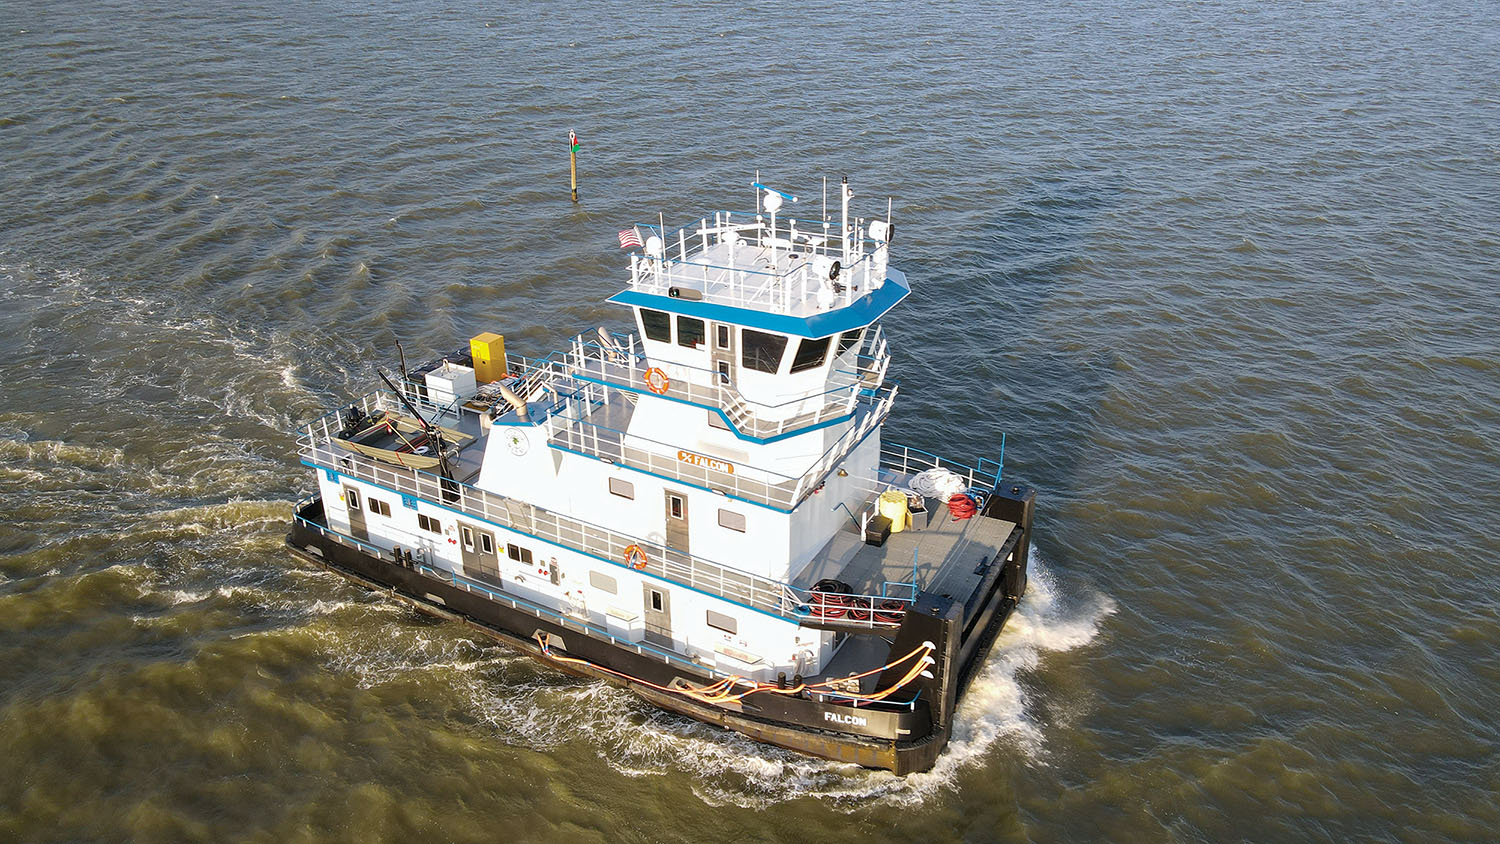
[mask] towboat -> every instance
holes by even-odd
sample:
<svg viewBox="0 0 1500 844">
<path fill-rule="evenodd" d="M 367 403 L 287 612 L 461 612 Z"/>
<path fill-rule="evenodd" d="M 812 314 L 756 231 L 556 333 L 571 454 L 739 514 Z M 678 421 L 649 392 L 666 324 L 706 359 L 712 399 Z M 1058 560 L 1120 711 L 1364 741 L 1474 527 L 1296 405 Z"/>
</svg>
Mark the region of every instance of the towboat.
<svg viewBox="0 0 1500 844">
<path fill-rule="evenodd" d="M 964 691 L 1025 591 L 1035 500 L 1032 488 L 1002 480 L 1003 440 L 997 457 L 958 461 L 884 439 L 881 431 L 898 395 L 881 321 L 913 292 L 907 277 L 888 263 L 894 229 L 890 218 L 851 218 L 848 180 L 840 184 L 838 210 L 802 219 L 781 212 L 798 198 L 757 183 L 754 212 L 714 212 L 675 229 L 641 223 L 618 233 L 628 253 L 629 285 L 607 301 L 630 311 L 634 331 L 588 330 L 546 357 L 526 357 L 505 351 L 503 333 L 488 332 L 397 377 L 300 428 L 297 448 L 317 491 L 297 504 L 286 544 L 293 554 L 432 613 L 467 625 L 565 672 L 619 684 L 659 707 L 794 751 L 903 774 L 930 768 L 948 741 Z"/>
</svg>

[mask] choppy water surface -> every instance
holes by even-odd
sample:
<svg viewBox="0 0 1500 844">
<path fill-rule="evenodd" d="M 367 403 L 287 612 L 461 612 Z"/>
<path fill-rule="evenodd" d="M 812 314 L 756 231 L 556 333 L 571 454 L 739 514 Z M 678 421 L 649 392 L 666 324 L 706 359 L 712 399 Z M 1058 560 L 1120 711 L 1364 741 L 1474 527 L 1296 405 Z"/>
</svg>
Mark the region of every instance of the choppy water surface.
<svg viewBox="0 0 1500 844">
<path fill-rule="evenodd" d="M 1498 523 L 1500 225 L 1500 32 L 1489 3 L 838 3 L 822 6 L 571 3 L 518 5 L 20 3 L 0 5 L 0 759 L 0 840 L 919 841 L 1492 840 L 1500 825 Z M 888 324 L 903 394 L 889 436 L 963 458 L 992 454 L 1007 431 L 1007 473 L 1042 490 L 1035 586 L 969 696 L 953 745 L 933 772 L 903 779 L 783 754 L 651 709 L 616 690 L 563 677 L 287 558 L 279 550 L 291 502 L 307 487 L 288 429 L 368 386 L 394 347 L 434 352 L 494 328 L 520 353 L 542 354 L 579 329 L 623 321 L 603 300 L 623 283 L 618 225 L 750 204 L 755 172 L 816 199 L 823 175 L 850 174 L 869 211 L 895 196 L 896 256 L 917 291 Z M 567 201 L 567 129 L 582 136 L 582 205 Z"/>
</svg>

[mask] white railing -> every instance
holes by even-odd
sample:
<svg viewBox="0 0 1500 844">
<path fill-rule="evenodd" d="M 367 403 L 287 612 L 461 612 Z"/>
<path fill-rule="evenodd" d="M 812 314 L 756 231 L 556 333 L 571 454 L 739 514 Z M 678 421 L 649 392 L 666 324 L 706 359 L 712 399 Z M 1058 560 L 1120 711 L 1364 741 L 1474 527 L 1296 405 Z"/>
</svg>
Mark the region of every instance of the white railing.
<svg viewBox="0 0 1500 844">
<path fill-rule="evenodd" d="M 549 443 L 568 450 L 715 491 L 727 495 L 788 510 L 794 507 L 798 499 L 799 479 L 757 468 L 718 460 L 725 468 L 714 468 L 707 459 L 701 463 L 683 460 L 675 447 L 581 420 L 555 415 L 549 422 Z"/>
<path fill-rule="evenodd" d="M 836 621 L 844 625 L 885 626 L 897 611 L 889 608 L 882 618 L 824 618 L 816 603 L 829 601 L 779 581 L 723 566 L 646 539 L 629 536 L 520 501 L 421 471 L 387 464 L 345 451 L 326 441 L 303 441 L 299 453 L 308 463 L 450 508 L 482 520 L 624 566 L 625 550 L 634 544 L 646 553 L 644 572 L 792 620 Z M 883 596 L 841 595 L 846 605 L 870 607 L 890 598 Z M 378 554 L 385 553 L 375 545 L 367 545 Z"/>
<path fill-rule="evenodd" d="M 880 468 L 900 475 L 909 476 L 934 468 L 944 468 L 954 472 L 965 479 L 969 489 L 987 493 L 998 487 L 1002 469 L 1001 464 L 981 457 L 973 467 L 918 449 L 892 443 L 883 443 L 881 453 Z"/>
<path fill-rule="evenodd" d="M 854 219 L 846 250 L 843 239 L 831 231 L 836 223 L 750 215 L 719 212 L 669 233 L 654 225 L 640 225 L 663 241 L 661 253 L 636 252 L 631 255 L 632 290 L 668 296 L 673 287 L 700 291 L 704 301 L 729 306 L 788 313 L 847 305 L 886 282 L 888 244 L 856 235 L 865 227 L 864 219 Z M 827 273 L 834 260 L 841 266 L 837 279 L 830 279 Z"/>
<path fill-rule="evenodd" d="M 800 476 L 793 477 L 762 468 L 706 459 L 684 460 L 677 447 L 589 422 L 584 415 L 554 414 L 547 422 L 549 443 L 579 453 L 785 510 L 791 510 L 816 489 L 858 443 L 888 416 L 897 391 L 896 384 L 861 400 L 853 415 L 856 422 Z M 726 464 L 725 468 L 714 468 L 714 462 Z"/>
<path fill-rule="evenodd" d="M 722 566 L 645 539 L 629 536 L 520 501 L 421 471 L 383 463 L 345 451 L 330 442 L 303 442 L 300 451 L 304 460 L 317 467 L 329 469 L 415 497 L 446 506 L 485 521 L 623 565 L 627 547 L 638 546 L 647 554 L 646 572 L 777 615 L 800 618 L 786 599 L 790 587 L 781 582 Z"/>
<path fill-rule="evenodd" d="M 737 431 L 747 436 L 764 440 L 794 432 L 852 414 L 861 399 L 878 403 L 895 390 L 882 382 L 890 358 L 877 331 L 879 354 L 860 357 L 860 372 L 835 374 L 835 380 L 848 381 L 816 394 L 800 396 L 778 404 L 752 402 L 710 370 L 679 364 L 664 363 L 659 366 L 667 376 L 665 384 L 649 385 L 646 374 L 652 365 L 643 354 L 611 348 L 577 337 L 563 362 L 570 375 L 629 389 L 640 394 L 649 390 L 666 397 L 720 410 Z"/>
</svg>

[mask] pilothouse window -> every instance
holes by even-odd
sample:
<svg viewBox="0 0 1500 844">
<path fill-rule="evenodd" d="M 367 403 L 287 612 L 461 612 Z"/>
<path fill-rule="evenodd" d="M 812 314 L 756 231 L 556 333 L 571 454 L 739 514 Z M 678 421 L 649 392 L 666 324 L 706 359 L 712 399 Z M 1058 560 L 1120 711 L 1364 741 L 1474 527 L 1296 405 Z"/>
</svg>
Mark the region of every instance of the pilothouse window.
<svg viewBox="0 0 1500 844">
<path fill-rule="evenodd" d="M 701 348 L 705 344 L 706 338 L 705 324 L 703 320 L 679 315 L 677 319 L 677 326 L 678 344 L 685 347 L 694 348 Z"/>
<path fill-rule="evenodd" d="M 647 339 L 662 342 L 671 342 L 671 320 L 670 315 L 659 311 L 641 308 L 640 315 L 643 332 Z"/>
<path fill-rule="evenodd" d="M 862 333 L 862 329 L 855 329 L 843 333 L 840 337 L 836 354 L 840 355 L 844 354 L 847 350 L 857 345 L 860 339 Z"/>
<path fill-rule="evenodd" d="M 753 370 L 768 373 L 774 373 L 778 371 L 781 359 L 786 347 L 788 338 L 784 336 L 769 334 L 745 328 L 742 334 L 742 364 Z"/>
<path fill-rule="evenodd" d="M 824 362 L 831 338 L 814 339 L 802 339 L 790 369 L 793 374 L 817 368 L 821 366 Z"/>
</svg>

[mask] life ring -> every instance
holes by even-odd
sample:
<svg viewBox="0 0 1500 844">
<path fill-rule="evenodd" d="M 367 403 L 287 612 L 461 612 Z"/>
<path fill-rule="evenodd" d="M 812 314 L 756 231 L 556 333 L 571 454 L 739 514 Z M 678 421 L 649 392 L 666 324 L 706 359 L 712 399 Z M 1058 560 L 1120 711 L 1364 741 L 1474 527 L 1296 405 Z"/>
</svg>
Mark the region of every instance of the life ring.
<svg viewBox="0 0 1500 844">
<path fill-rule="evenodd" d="M 648 389 L 654 393 L 660 395 L 664 395 L 668 390 L 670 386 L 670 380 L 667 375 L 662 369 L 655 367 L 650 367 L 645 374 L 645 379 Z"/>
<path fill-rule="evenodd" d="M 647 557 L 640 545 L 632 544 L 625 549 L 624 555 L 625 563 L 634 570 L 644 570 L 647 565 Z"/>
</svg>

